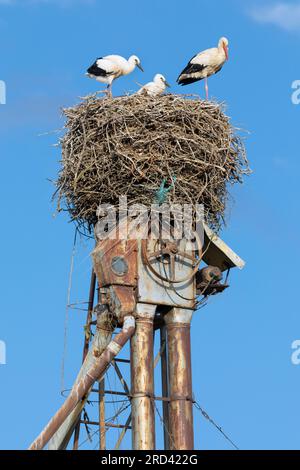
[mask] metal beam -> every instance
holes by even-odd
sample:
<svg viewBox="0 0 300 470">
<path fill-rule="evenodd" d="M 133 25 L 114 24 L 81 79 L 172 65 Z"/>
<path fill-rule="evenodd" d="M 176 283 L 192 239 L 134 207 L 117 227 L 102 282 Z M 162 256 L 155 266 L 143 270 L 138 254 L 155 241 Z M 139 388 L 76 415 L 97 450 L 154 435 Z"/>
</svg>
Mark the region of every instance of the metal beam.
<svg viewBox="0 0 300 470">
<path fill-rule="evenodd" d="M 129 387 L 128 386 L 122 374 L 120 369 L 115 361 L 112 361 L 112 366 L 113 366 L 120 381 L 123 387 L 126 394 L 129 395 L 130 393 Z"/>
<path fill-rule="evenodd" d="M 125 392 L 122 392 L 110 390 L 104 390 L 103 392 L 99 393 L 99 389 L 94 389 L 94 388 L 90 391 L 93 392 L 98 393 L 100 396 L 111 395 L 125 396 L 129 396 L 129 394 Z"/>
<path fill-rule="evenodd" d="M 168 408 L 169 416 L 170 450 L 193 450 L 194 445 L 193 426 L 193 409 L 192 386 L 191 361 L 190 326 L 193 310 L 178 308 L 174 308 L 164 317 L 167 330 L 169 387 L 170 400 Z"/>
<path fill-rule="evenodd" d="M 98 316 L 98 327 L 96 330 L 92 345 L 86 356 L 83 364 L 78 374 L 74 384 L 75 387 L 80 382 L 87 372 L 97 360 L 97 356 L 103 352 L 110 342 L 112 337 L 113 328 L 111 324 L 110 315 L 107 313 L 103 313 Z M 75 408 L 65 420 L 51 439 L 48 446 L 49 450 L 64 450 L 67 446 L 72 434 L 75 428 L 75 433 L 74 446 L 76 450 L 78 447 L 79 436 L 78 421 L 80 418 L 81 412 L 85 405 L 88 395 L 88 393 L 78 404 Z"/>
<path fill-rule="evenodd" d="M 134 333 L 135 329 L 135 321 L 133 316 L 125 317 L 122 331 L 116 335 L 112 341 L 111 340 L 104 352 L 100 355 L 94 363 L 83 376 L 78 383 L 74 385 L 69 396 L 64 403 L 37 438 L 34 441 L 29 448 L 29 450 L 42 450 L 80 402 L 87 396 L 95 381 L 101 378 L 109 365 L 114 358 L 124 346 Z"/>
<path fill-rule="evenodd" d="M 116 424 L 108 422 L 106 424 L 105 422 L 105 427 L 110 428 L 127 429 L 131 429 L 131 426 L 124 425 L 120 424 Z M 99 422 L 98 421 L 80 420 L 80 423 L 88 425 L 98 426 L 99 424 Z"/>
<path fill-rule="evenodd" d="M 137 304 L 136 321 L 136 329 L 135 333 L 131 339 L 131 399 L 132 421 L 132 444 L 133 450 L 151 450 L 155 449 L 155 421 L 153 401 L 154 391 L 153 352 L 153 324 L 156 306 L 147 304 Z"/>
<path fill-rule="evenodd" d="M 105 450 L 106 448 L 106 437 L 105 418 L 105 397 L 104 393 L 105 387 L 105 381 L 104 376 L 99 382 L 99 446 L 100 450 Z"/>
<path fill-rule="evenodd" d="M 88 308 L 86 322 L 86 327 L 89 326 L 90 329 L 90 323 L 92 319 L 96 286 L 96 277 L 93 267 L 92 269 L 91 276 L 89 293 Z M 74 439 L 73 446 L 73 450 L 78 450 L 80 431 L 80 423 L 79 423 L 81 415 L 81 411 L 80 409 L 77 422 L 75 426 Z M 83 349 L 82 364 L 83 364 L 88 353 L 90 341 L 90 339 L 87 334 L 87 332 L 85 329 L 84 344 Z M 68 446 L 68 441 L 65 440 L 64 449 Z"/>
<path fill-rule="evenodd" d="M 125 426 L 121 432 L 116 444 L 114 450 L 119 450 L 122 442 L 127 430 L 130 426 L 130 425 L 132 418 L 131 412 L 126 421 Z M 154 361 L 154 368 L 156 367 L 158 363 L 160 358 L 162 358 L 166 350 L 166 343 L 164 340 L 161 344 L 160 350 L 157 355 Z M 128 393 L 124 392 L 114 392 L 106 391 L 106 393 L 111 393 L 119 395 L 123 395 L 128 396 Z M 154 397 L 154 399 L 158 399 L 159 400 L 164 398 L 158 397 Z"/>
<path fill-rule="evenodd" d="M 165 326 L 160 328 L 160 334 L 161 356 L 161 371 L 162 389 L 162 393 L 163 397 L 169 397 L 169 388 L 168 369 L 167 346 L 166 344 L 167 340 L 166 330 Z M 162 405 L 163 411 L 163 419 L 164 427 L 163 431 L 164 435 L 164 449 L 168 451 L 170 447 L 169 438 L 169 404 L 167 401 L 163 401 Z"/>
<path fill-rule="evenodd" d="M 130 422 L 131 424 L 132 417 L 131 413 L 130 413 L 125 424 L 125 426 L 122 430 L 115 446 L 114 450 L 119 450 L 120 446 L 125 435 L 127 431 L 127 429 L 131 429 Z"/>
</svg>

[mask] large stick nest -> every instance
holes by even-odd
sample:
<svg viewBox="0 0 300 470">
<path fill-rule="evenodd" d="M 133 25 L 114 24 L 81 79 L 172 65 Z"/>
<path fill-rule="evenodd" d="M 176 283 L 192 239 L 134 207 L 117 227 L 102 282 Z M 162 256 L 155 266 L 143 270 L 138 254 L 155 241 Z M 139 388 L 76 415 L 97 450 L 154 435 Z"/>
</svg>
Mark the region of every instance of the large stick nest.
<svg viewBox="0 0 300 470">
<path fill-rule="evenodd" d="M 110 204 L 118 206 L 120 196 L 127 195 L 128 204 L 139 203 L 149 206 L 156 201 L 156 194 L 165 179 L 176 182 L 166 195 L 166 203 L 203 204 L 207 221 L 213 229 L 218 229 L 225 220 L 225 211 L 228 198 L 228 184 L 242 182 L 243 175 L 249 173 L 249 169 L 243 143 L 219 104 L 185 96 L 171 95 L 152 97 L 137 95 L 112 98 L 99 98 L 95 95 L 86 98 L 78 105 L 64 110 L 67 131 L 61 140 L 62 150 L 61 167 L 56 185 L 60 209 L 68 211 L 72 219 L 86 228 L 91 228 L 97 220 L 96 213 L 99 204 Z"/>
</svg>

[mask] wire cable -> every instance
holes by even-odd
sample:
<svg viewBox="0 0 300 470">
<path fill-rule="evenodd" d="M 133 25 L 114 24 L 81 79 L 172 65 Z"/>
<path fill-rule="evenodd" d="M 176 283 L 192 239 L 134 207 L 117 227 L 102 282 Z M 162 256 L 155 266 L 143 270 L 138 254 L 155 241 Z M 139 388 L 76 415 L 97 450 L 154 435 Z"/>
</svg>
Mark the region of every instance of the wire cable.
<svg viewBox="0 0 300 470">
<path fill-rule="evenodd" d="M 230 437 L 223 431 L 222 427 L 217 424 L 208 414 L 195 400 L 194 404 L 195 408 L 199 410 L 204 418 L 210 422 L 223 436 L 236 450 L 240 450 L 238 446 L 234 443 Z"/>
<path fill-rule="evenodd" d="M 65 365 L 67 350 L 68 329 L 69 319 L 69 310 L 71 293 L 73 276 L 74 265 L 74 261 L 76 249 L 77 233 L 77 229 L 75 229 L 72 252 L 71 254 L 71 258 L 69 276 L 68 285 L 67 298 L 67 302 L 65 314 L 64 335 L 63 353 L 62 357 L 61 374 L 61 395 L 65 388 Z"/>
</svg>

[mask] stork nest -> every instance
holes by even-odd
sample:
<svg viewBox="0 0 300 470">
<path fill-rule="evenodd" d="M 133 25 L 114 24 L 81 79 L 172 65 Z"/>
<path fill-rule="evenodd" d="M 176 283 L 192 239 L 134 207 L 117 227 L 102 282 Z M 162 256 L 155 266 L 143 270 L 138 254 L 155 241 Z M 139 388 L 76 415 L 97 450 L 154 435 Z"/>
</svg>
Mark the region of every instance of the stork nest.
<svg viewBox="0 0 300 470">
<path fill-rule="evenodd" d="M 109 98 L 99 98 L 96 94 L 83 99 L 80 104 L 63 110 L 66 117 L 66 132 L 61 140 L 62 154 L 61 167 L 56 185 L 59 209 L 68 211 L 73 221 L 90 230 L 97 220 L 96 212 L 99 204 L 119 205 L 119 196 L 127 196 L 128 204 L 140 203 L 149 206 L 156 201 L 156 195 L 163 181 L 175 181 L 166 196 L 166 203 L 203 204 L 207 223 L 217 231 L 225 221 L 225 210 L 229 195 L 228 184 L 241 183 L 244 175 L 250 172 L 243 143 L 220 104 L 201 100 L 195 97 L 169 94 L 157 97 L 137 95 Z"/>
</svg>

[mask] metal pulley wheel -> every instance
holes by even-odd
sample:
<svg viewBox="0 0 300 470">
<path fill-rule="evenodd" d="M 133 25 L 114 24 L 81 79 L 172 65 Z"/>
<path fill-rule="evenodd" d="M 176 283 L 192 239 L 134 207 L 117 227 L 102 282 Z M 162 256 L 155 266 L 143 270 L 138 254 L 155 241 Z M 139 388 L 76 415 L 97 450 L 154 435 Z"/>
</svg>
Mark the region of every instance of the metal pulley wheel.
<svg viewBox="0 0 300 470">
<path fill-rule="evenodd" d="M 159 245 L 157 250 L 148 252 L 148 240 L 142 240 L 141 244 L 142 252 L 142 259 L 144 263 L 155 276 L 161 280 L 173 284 L 177 284 L 186 282 L 193 278 L 198 270 L 201 259 L 201 245 L 199 237 L 195 232 L 195 240 L 197 248 L 194 252 L 198 252 L 199 259 L 185 251 L 180 250 L 178 246 L 181 241 L 171 240 L 158 240 L 157 243 Z M 191 268 L 193 270 L 188 275 L 180 279 L 176 279 L 175 267 L 176 265 L 176 259 L 190 260 L 193 264 Z M 155 269 L 151 263 L 154 259 L 158 261 L 161 259 L 162 264 L 165 257 L 169 257 L 170 273 L 170 277 L 164 277 Z"/>
</svg>

